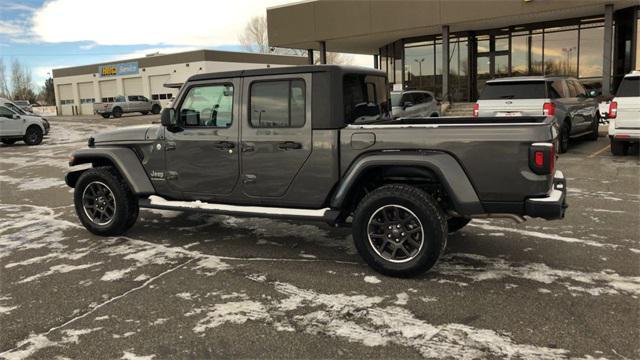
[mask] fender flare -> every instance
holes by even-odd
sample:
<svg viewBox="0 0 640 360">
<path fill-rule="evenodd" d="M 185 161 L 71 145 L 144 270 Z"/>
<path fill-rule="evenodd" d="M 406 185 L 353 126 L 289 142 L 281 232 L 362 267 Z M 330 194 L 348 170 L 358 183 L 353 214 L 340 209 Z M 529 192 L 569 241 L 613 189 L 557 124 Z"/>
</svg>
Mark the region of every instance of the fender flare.
<svg viewBox="0 0 640 360">
<path fill-rule="evenodd" d="M 449 195 L 455 209 L 460 215 L 468 216 L 485 213 L 477 194 L 468 177 L 459 163 L 454 157 L 444 152 L 424 151 L 420 152 L 414 151 L 397 151 L 384 153 L 364 154 L 353 162 L 338 184 L 330 201 L 330 206 L 335 209 L 342 208 L 349 192 L 363 173 L 369 168 L 383 166 L 415 166 L 431 170 L 438 178 Z"/>
<path fill-rule="evenodd" d="M 128 148 L 120 147 L 101 147 L 97 148 L 93 148 L 77 150 L 71 154 L 69 166 L 73 166 L 92 162 L 103 159 L 113 163 L 134 193 L 141 196 L 145 196 L 155 194 L 155 190 L 146 172 L 134 151 Z M 66 179 L 67 185 L 74 187 L 76 182 L 83 170 L 71 172 L 67 174 Z"/>
</svg>

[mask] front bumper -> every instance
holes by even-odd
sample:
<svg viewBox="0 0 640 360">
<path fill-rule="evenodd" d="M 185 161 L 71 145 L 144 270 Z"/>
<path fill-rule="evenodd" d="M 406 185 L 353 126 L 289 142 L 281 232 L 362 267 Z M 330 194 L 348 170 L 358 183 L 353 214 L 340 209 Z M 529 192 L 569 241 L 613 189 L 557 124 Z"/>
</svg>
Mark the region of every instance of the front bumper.
<svg viewBox="0 0 640 360">
<path fill-rule="evenodd" d="M 539 198 L 530 198 L 525 201 L 525 215 L 534 218 L 541 218 L 549 220 L 563 219 L 568 206 L 566 203 L 566 181 L 562 172 L 557 170 L 554 175 L 552 190 L 545 197 Z"/>
</svg>

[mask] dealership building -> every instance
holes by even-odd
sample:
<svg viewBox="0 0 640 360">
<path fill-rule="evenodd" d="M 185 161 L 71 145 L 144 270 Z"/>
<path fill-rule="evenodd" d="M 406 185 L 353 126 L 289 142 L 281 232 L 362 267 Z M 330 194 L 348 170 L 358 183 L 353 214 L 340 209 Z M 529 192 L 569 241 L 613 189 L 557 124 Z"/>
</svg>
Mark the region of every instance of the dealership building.
<svg viewBox="0 0 640 360">
<path fill-rule="evenodd" d="M 270 8 L 267 12 L 269 40 L 271 46 L 320 51 L 320 59 L 326 59 L 326 51 L 366 54 L 374 55 L 376 67 L 386 72 L 395 89 L 420 89 L 429 90 L 446 99 L 456 102 L 474 101 L 488 79 L 510 76 L 529 75 L 567 75 L 576 77 L 584 84 L 601 90 L 605 94 L 612 94 L 625 74 L 640 68 L 640 48 L 638 44 L 640 36 L 639 4 L 637 0 L 501 0 L 479 1 L 440 0 L 424 1 L 388 1 L 378 0 L 344 1 L 316 0 Z"/>
<path fill-rule="evenodd" d="M 163 106 L 177 93 L 179 84 L 184 83 L 191 75 L 202 73 L 306 64 L 308 60 L 304 57 L 206 50 L 198 50 L 164 55 L 154 54 L 141 58 L 66 68 L 54 69 L 53 74 L 57 112 L 62 115 L 93 114 L 93 103 L 111 101 L 117 96 L 141 95 L 153 100 L 159 100 Z"/>
</svg>

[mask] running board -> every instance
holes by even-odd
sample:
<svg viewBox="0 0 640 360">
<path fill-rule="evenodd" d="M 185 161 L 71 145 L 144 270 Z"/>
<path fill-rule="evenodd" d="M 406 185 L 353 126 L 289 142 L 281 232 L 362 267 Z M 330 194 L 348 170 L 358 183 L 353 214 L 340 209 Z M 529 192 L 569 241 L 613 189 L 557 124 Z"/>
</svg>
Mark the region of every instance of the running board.
<svg viewBox="0 0 640 360">
<path fill-rule="evenodd" d="M 291 208 L 269 207 L 230 205 L 209 203 L 198 201 L 171 201 L 155 195 L 148 198 L 139 200 L 139 206 L 142 208 L 148 208 L 168 210 L 189 211 L 205 212 L 209 213 L 248 217 L 261 217 L 305 220 L 324 221 L 333 226 L 339 214 L 339 211 L 327 208 L 319 209 L 307 209 Z"/>
</svg>

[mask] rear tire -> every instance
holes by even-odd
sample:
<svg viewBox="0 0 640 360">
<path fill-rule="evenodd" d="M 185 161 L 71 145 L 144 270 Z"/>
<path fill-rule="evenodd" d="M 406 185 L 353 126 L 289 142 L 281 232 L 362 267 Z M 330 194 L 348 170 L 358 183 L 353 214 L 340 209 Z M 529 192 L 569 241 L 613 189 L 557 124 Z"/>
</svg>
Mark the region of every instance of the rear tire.
<svg viewBox="0 0 640 360">
<path fill-rule="evenodd" d="M 43 138 L 43 132 L 41 128 L 35 125 L 30 125 L 27 129 L 23 138 L 23 141 L 28 145 L 38 145 L 42 142 Z"/>
<path fill-rule="evenodd" d="M 627 155 L 628 149 L 628 145 L 626 142 L 618 141 L 614 140 L 616 139 L 611 139 L 610 145 L 611 153 L 615 156 L 622 156 Z"/>
<path fill-rule="evenodd" d="M 99 167 L 87 170 L 80 176 L 76 184 L 74 194 L 74 203 L 77 215 L 85 228 L 94 234 L 102 236 L 115 236 L 123 234 L 135 223 L 138 213 L 137 199 L 131 192 L 126 183 L 112 167 Z"/>
<path fill-rule="evenodd" d="M 452 217 L 447 220 L 449 234 L 454 233 L 466 226 L 471 220 L 472 219 L 460 217 Z"/>
<path fill-rule="evenodd" d="M 18 140 L 16 139 L 3 139 L 1 140 L 0 141 L 4 144 L 8 145 L 12 145 Z"/>
<path fill-rule="evenodd" d="M 365 261 L 375 270 L 388 276 L 408 277 L 420 274 L 433 267 L 446 247 L 447 235 L 447 221 L 437 202 L 429 195 L 416 187 L 401 184 L 384 185 L 366 195 L 359 204 L 355 212 L 353 223 L 353 235 L 356 248 Z"/>
<path fill-rule="evenodd" d="M 587 139 L 593 141 L 597 141 L 599 136 L 599 124 L 600 114 L 596 112 L 596 115 L 593 121 L 592 127 L 592 131 L 587 137 Z"/>
<path fill-rule="evenodd" d="M 569 126 L 566 122 L 566 119 L 560 131 L 559 138 L 558 154 L 559 153 L 566 153 L 568 149 L 570 134 L 570 130 Z"/>
<path fill-rule="evenodd" d="M 152 110 L 151 110 L 153 114 L 159 114 L 161 110 L 161 107 L 158 105 L 156 104 L 152 106 Z"/>
<path fill-rule="evenodd" d="M 121 108 L 117 107 L 112 110 L 112 114 L 114 118 L 119 118 L 121 117 L 123 113 Z"/>
</svg>

